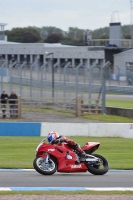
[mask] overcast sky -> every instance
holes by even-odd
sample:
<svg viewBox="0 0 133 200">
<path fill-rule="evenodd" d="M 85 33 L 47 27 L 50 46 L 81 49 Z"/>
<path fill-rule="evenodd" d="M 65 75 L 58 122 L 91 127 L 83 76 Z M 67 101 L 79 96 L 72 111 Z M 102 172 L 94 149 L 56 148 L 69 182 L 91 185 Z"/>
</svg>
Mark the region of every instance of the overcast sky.
<svg viewBox="0 0 133 200">
<path fill-rule="evenodd" d="M 6 30 L 9 30 L 16 27 L 20 27 L 35 26 L 39 27 L 46 26 L 54 26 L 63 30 L 67 31 L 69 27 L 77 27 L 83 29 L 88 29 L 93 30 L 107 26 L 109 26 L 109 22 L 121 22 L 122 25 L 132 24 L 132 16 L 133 6 L 130 0 L 0 0 L 0 23 L 7 23 Z"/>
</svg>

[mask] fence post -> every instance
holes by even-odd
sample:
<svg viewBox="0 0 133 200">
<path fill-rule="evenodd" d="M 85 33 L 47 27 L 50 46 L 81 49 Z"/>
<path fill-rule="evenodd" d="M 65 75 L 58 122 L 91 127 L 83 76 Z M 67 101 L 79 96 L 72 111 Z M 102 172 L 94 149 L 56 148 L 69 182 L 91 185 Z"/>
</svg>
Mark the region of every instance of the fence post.
<svg viewBox="0 0 133 200">
<path fill-rule="evenodd" d="M 98 106 L 99 100 L 96 100 L 95 103 L 95 113 L 98 114 Z"/>
<path fill-rule="evenodd" d="M 81 114 L 83 117 L 84 113 L 84 102 L 82 98 L 81 100 Z"/>
<path fill-rule="evenodd" d="M 81 98 L 82 97 L 78 96 L 76 98 L 76 115 L 77 117 L 81 116 Z"/>
<path fill-rule="evenodd" d="M 18 96 L 18 118 L 21 118 L 21 96 Z"/>
<path fill-rule="evenodd" d="M 92 73 L 93 67 L 94 69 L 97 65 L 97 61 L 96 61 L 90 66 L 89 67 L 89 75 L 88 80 L 89 78 L 88 87 L 88 112 L 92 113 L 91 112 L 92 108 L 91 103 L 92 105 L 92 83 L 93 71 Z"/>
<path fill-rule="evenodd" d="M 101 110 L 102 114 L 105 114 L 105 105 L 106 91 L 106 75 L 105 77 L 106 71 L 105 72 L 106 69 L 110 64 L 109 60 L 108 62 L 106 62 L 102 68 L 102 92 L 101 90 L 102 94 L 102 112 Z"/>
<path fill-rule="evenodd" d="M 65 103 L 66 93 L 66 79 L 67 69 L 71 63 L 69 61 L 64 67 L 64 87 L 63 85 L 64 95 L 63 93 L 64 97 L 64 101 Z"/>
</svg>

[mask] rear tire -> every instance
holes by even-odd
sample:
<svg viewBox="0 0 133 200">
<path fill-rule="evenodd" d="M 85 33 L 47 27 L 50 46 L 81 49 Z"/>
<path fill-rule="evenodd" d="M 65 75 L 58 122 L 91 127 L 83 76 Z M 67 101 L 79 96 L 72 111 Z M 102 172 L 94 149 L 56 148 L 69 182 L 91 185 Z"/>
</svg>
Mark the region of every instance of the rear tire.
<svg viewBox="0 0 133 200">
<path fill-rule="evenodd" d="M 45 158 L 41 157 L 36 157 L 33 162 L 34 169 L 39 173 L 43 175 L 51 175 L 55 173 L 57 169 L 57 165 L 54 159 L 53 158 L 49 158 L 48 163 L 44 162 L 47 160 Z"/>
<path fill-rule="evenodd" d="M 102 156 L 97 154 L 91 154 L 94 156 L 100 159 L 99 165 L 95 164 L 97 165 L 93 164 L 87 163 L 84 164 L 87 166 L 89 172 L 95 175 L 103 175 L 107 173 L 109 169 L 108 165 L 108 161 Z"/>
</svg>

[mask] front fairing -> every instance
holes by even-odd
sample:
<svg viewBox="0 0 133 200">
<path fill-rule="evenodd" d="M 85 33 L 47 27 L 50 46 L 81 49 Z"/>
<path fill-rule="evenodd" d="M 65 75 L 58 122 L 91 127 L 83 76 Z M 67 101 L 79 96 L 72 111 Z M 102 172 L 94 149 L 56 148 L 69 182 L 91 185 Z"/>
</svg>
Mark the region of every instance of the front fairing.
<svg viewBox="0 0 133 200">
<path fill-rule="evenodd" d="M 45 143 L 46 142 L 42 142 L 37 146 L 36 151 L 36 156 L 39 156 L 45 153 L 48 153 L 50 151 L 54 151 L 55 147 L 53 145 Z"/>
<path fill-rule="evenodd" d="M 41 157 L 46 158 L 47 154 L 48 154 L 54 158 L 56 159 L 57 163 L 57 171 L 60 172 L 72 173 L 75 172 L 85 172 L 87 171 L 87 167 L 83 164 L 85 163 L 76 164 L 77 159 L 77 155 L 72 151 L 68 148 L 67 149 L 67 144 L 58 145 L 54 145 L 48 144 L 44 142 L 41 142 L 36 149 L 36 155 L 37 157 Z M 71 155 L 70 156 L 70 158 L 67 157 L 67 154 Z"/>
</svg>

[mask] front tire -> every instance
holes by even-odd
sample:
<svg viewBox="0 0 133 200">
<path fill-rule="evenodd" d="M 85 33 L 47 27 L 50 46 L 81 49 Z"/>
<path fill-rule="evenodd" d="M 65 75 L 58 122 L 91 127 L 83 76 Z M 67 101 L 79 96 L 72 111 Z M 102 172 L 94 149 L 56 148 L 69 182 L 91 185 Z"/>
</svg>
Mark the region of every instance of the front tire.
<svg viewBox="0 0 133 200">
<path fill-rule="evenodd" d="M 43 175 L 51 175 L 55 173 L 57 169 L 57 165 L 54 159 L 53 158 L 49 158 L 48 161 L 48 163 L 46 163 L 46 159 L 42 157 L 36 157 L 33 162 L 34 169 L 39 173 Z"/>
<path fill-rule="evenodd" d="M 103 175 L 107 173 L 109 169 L 108 162 L 103 156 L 96 154 L 91 154 L 94 156 L 98 158 L 99 158 L 99 162 L 100 163 L 96 164 L 85 163 L 87 167 L 89 172 L 95 175 Z"/>
</svg>

